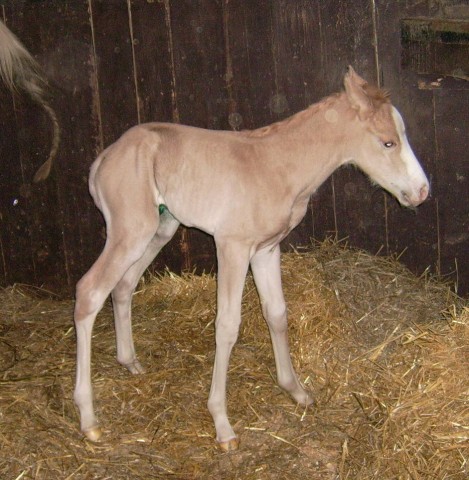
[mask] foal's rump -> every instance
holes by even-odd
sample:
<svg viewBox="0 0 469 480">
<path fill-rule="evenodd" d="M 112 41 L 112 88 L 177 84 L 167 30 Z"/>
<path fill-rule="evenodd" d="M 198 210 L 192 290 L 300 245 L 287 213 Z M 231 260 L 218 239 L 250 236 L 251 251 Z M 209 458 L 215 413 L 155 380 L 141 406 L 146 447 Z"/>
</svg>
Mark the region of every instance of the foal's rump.
<svg viewBox="0 0 469 480">
<path fill-rule="evenodd" d="M 91 166 L 89 178 L 89 189 L 95 203 L 104 216 L 108 226 L 127 217 L 125 221 L 130 225 L 140 215 L 144 215 L 154 218 L 156 214 L 155 208 L 160 204 L 158 191 L 155 183 L 153 163 L 159 144 L 157 137 L 148 135 L 147 131 L 140 126 L 136 126 L 124 133 L 121 137 L 102 152 Z"/>
<path fill-rule="evenodd" d="M 149 123 L 133 127 L 124 133 L 120 138 L 101 153 L 91 167 L 89 180 L 90 192 L 96 204 L 107 220 L 113 216 L 113 205 L 121 217 L 123 209 L 139 213 L 142 208 L 149 214 L 154 215 L 162 204 L 177 218 L 184 223 L 184 219 L 188 218 L 189 209 L 193 215 L 205 200 L 206 196 L 203 192 L 210 194 L 210 185 L 215 180 L 205 172 L 215 173 L 205 163 L 209 160 L 197 153 L 200 149 L 200 142 L 191 143 L 186 128 L 171 124 L 157 123 Z M 187 221 L 187 226 L 193 226 L 194 214 L 191 222 Z M 205 227 L 195 220 L 197 228 Z"/>
</svg>

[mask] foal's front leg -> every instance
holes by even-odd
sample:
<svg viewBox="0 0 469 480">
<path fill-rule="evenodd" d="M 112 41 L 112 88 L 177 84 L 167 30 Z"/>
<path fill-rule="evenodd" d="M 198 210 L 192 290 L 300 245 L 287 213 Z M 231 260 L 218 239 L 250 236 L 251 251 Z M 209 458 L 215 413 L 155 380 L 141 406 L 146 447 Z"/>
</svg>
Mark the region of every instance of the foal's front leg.
<svg viewBox="0 0 469 480">
<path fill-rule="evenodd" d="M 263 313 L 268 325 L 272 341 L 275 358 L 278 382 L 280 386 L 286 391 L 299 403 L 303 405 L 308 405 L 312 403 L 312 399 L 299 382 L 291 361 L 288 339 L 287 311 L 282 289 L 280 263 L 280 248 L 278 244 L 273 250 L 261 250 L 254 255 L 251 261 L 251 268 L 260 299 Z"/>
<path fill-rule="evenodd" d="M 216 344 L 216 352 L 210 393 L 208 403 L 208 408 L 213 418 L 220 448 L 226 451 L 238 448 L 238 439 L 228 420 L 226 408 L 226 383 L 229 360 L 232 349 L 237 340 L 241 318 L 241 306 L 242 294 L 249 262 L 249 250 L 244 246 L 218 241 L 216 238 L 218 267 L 217 288 Z"/>
</svg>

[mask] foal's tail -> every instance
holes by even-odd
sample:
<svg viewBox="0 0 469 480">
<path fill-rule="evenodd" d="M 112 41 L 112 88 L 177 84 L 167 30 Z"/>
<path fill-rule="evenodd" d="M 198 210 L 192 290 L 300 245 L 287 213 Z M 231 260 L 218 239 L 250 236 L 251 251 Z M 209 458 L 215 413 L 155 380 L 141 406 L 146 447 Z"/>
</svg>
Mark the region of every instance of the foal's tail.
<svg viewBox="0 0 469 480">
<path fill-rule="evenodd" d="M 38 182 L 46 179 L 50 172 L 53 160 L 57 153 L 59 145 L 60 135 L 60 129 L 55 111 L 51 107 L 46 99 L 45 89 L 48 83 L 40 72 L 40 67 L 31 55 L 13 33 L 0 20 L 0 78 L 11 92 L 23 91 L 35 102 L 44 108 L 51 121 L 53 129 L 51 145 L 48 159 L 42 164 L 36 172 L 34 178 L 34 182 Z"/>
</svg>

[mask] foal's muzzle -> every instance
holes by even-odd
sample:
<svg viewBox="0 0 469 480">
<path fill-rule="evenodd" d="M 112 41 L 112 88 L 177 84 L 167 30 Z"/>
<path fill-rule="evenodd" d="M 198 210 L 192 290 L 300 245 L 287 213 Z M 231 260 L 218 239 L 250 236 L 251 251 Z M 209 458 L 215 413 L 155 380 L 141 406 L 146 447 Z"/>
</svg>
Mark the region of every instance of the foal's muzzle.
<svg viewBox="0 0 469 480">
<path fill-rule="evenodd" d="M 401 195 L 403 202 L 406 206 L 410 206 L 415 207 L 419 205 L 425 201 L 428 197 L 429 193 L 429 186 L 427 182 L 414 194 L 403 191 L 402 190 Z"/>
</svg>

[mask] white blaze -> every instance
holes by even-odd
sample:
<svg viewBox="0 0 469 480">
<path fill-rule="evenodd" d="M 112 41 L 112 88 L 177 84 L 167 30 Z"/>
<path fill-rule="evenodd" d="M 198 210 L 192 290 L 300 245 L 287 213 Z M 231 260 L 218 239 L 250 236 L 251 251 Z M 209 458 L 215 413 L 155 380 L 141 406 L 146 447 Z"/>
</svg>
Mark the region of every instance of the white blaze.
<svg viewBox="0 0 469 480">
<path fill-rule="evenodd" d="M 424 172 L 414 153 L 413 152 L 406 135 L 404 123 L 401 115 L 397 109 L 393 105 L 392 110 L 392 114 L 400 140 L 401 146 L 401 157 L 407 167 L 407 171 L 411 179 L 418 183 L 420 187 L 428 182 Z"/>
<path fill-rule="evenodd" d="M 410 200 L 417 203 L 423 191 L 429 192 L 429 183 L 427 178 L 408 141 L 405 131 L 404 123 L 401 115 L 395 107 L 392 107 L 392 114 L 399 137 L 401 146 L 401 158 L 404 163 L 405 164 L 408 176 L 408 184 L 407 188 L 402 188 L 402 192 L 405 193 Z"/>
</svg>

